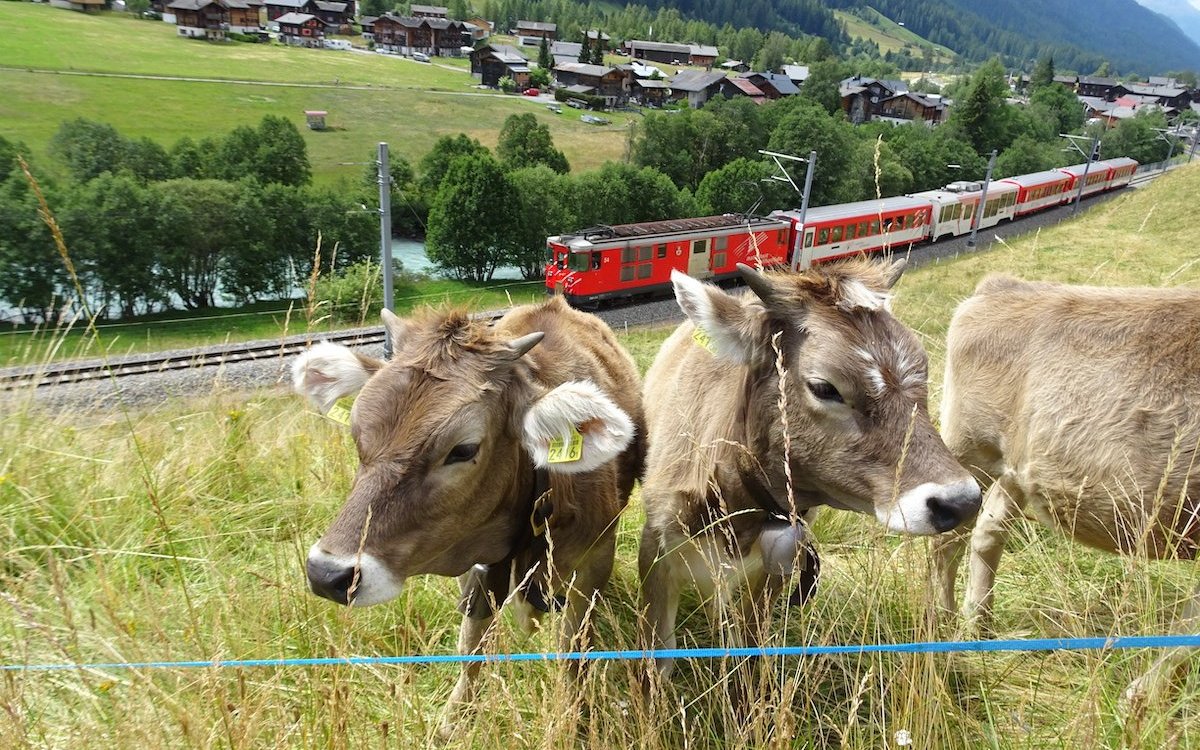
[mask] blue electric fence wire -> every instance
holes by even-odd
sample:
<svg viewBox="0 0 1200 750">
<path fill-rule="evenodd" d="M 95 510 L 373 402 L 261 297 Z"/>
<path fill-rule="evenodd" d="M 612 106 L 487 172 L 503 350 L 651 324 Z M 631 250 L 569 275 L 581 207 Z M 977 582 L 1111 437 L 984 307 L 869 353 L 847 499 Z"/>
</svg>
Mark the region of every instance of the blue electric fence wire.
<svg viewBox="0 0 1200 750">
<path fill-rule="evenodd" d="M 82 663 L 0 664 L 0 671 L 48 671 L 83 670 L 227 668 L 299 667 L 380 665 L 413 665 L 481 662 L 638 661 L 656 658 L 691 659 L 710 659 L 764 657 L 796 657 L 826 655 L 856 655 L 878 653 L 1036 652 L 1068 650 L 1074 651 L 1188 647 L 1200 649 L 1200 635 L 1133 636 L 932 642 L 881 644 L 731 648 L 699 648 L 683 649 L 529 653 L 413 655 L 403 656 L 286 658 L 263 659 Z"/>
</svg>

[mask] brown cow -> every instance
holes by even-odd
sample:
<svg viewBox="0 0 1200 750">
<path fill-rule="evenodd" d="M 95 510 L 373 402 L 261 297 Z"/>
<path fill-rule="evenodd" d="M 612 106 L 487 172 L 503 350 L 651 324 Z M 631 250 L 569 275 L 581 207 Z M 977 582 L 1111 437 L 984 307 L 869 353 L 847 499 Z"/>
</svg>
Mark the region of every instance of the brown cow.
<svg viewBox="0 0 1200 750">
<path fill-rule="evenodd" d="M 633 362 L 599 318 L 573 310 L 559 299 L 513 309 L 491 328 L 460 312 L 432 312 L 404 321 L 385 310 L 382 315 L 395 343 L 395 358 L 385 363 L 328 343 L 317 344 L 293 365 L 295 387 L 327 412 L 340 397 L 358 392 L 350 417 L 360 462 L 350 494 L 335 521 L 308 553 L 307 572 L 313 592 L 342 604 L 371 605 L 395 598 L 407 577 L 423 574 L 460 576 L 464 617 L 458 645 L 463 654 L 475 651 L 511 587 L 521 621 L 566 600 L 561 632 L 563 647 L 579 646 L 585 633 L 585 612 L 610 575 L 614 559 L 616 523 L 642 466 L 643 438 L 639 375 Z M 451 732 L 458 707 L 470 699 L 479 665 L 466 666 L 450 700 L 442 733 Z M 551 455 L 551 442 L 559 439 L 565 455 Z M 579 456 L 569 455 L 572 439 L 581 441 Z"/>
<path fill-rule="evenodd" d="M 671 649 L 681 586 L 693 582 L 720 606 L 734 589 L 743 588 L 743 624 L 755 625 L 765 586 L 768 604 L 803 547 L 803 531 L 793 526 L 797 515 L 822 504 L 873 515 L 891 530 L 915 534 L 946 532 L 977 512 L 981 495 L 975 480 L 951 456 L 929 420 L 927 409 L 927 357 L 915 335 L 888 312 L 889 291 L 904 269 L 904 260 L 891 264 L 857 259 L 815 267 L 798 274 L 760 274 L 742 265 L 741 271 L 755 294 L 735 296 L 680 274 L 672 274 L 677 300 L 689 319 L 666 341 L 647 376 L 645 390 L 649 449 L 642 495 L 647 514 L 639 556 L 649 644 Z M 775 342 L 781 350 L 786 386 L 781 389 Z M 712 343 L 708 349 L 696 341 L 697 329 Z M 781 394 L 786 400 L 786 425 L 781 418 Z M 790 458 L 790 496 L 784 456 Z M 669 660 L 659 664 L 669 674 Z"/>
<path fill-rule="evenodd" d="M 989 276 L 958 308 L 949 328 L 941 427 L 948 446 L 988 489 L 970 541 L 969 583 L 962 612 L 973 627 L 989 629 L 994 577 L 1010 525 L 1025 510 L 1084 544 L 1104 550 L 1160 558 L 1195 558 L 1200 541 L 1200 493 L 1192 488 L 1200 470 L 1196 453 L 1200 440 L 1200 291 L 1185 289 L 1133 289 L 1078 287 Z M 954 580 L 966 536 L 940 544 L 936 555 L 942 606 L 950 611 L 955 607 Z M 1129 688 L 1128 698 L 1146 698 L 1185 657 L 1183 650 L 1168 653 Z M 1191 599 L 1189 620 L 1200 621 L 1199 594 Z"/>
</svg>

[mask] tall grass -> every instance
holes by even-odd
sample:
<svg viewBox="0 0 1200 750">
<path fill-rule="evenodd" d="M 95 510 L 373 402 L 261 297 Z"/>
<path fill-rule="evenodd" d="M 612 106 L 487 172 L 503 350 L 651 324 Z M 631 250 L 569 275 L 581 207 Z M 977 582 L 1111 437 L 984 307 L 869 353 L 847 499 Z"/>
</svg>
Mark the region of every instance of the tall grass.
<svg viewBox="0 0 1200 750">
<path fill-rule="evenodd" d="M 0 660 L 7 664 L 450 653 L 455 645 L 457 587 L 448 579 L 416 578 L 393 604 L 359 611 L 336 607 L 306 592 L 303 557 L 346 496 L 356 459 L 349 434 L 278 390 L 247 394 L 214 393 L 138 411 L 45 412 L 25 393 L 4 400 L 0 434 Z M 642 700 L 643 663 L 600 663 L 574 682 L 563 664 L 497 664 L 484 668 L 478 702 L 449 744 L 472 748 L 680 747 L 997 748 L 1176 747 L 1200 745 L 1200 675 L 1189 676 L 1178 692 L 1136 717 L 1122 711 L 1120 693 L 1156 654 L 1137 652 L 1041 654 L 881 655 L 680 662 L 672 678 Z M 261 747 L 406 748 L 432 745 L 456 668 L 431 665 L 300 668 L 89 670 L 0 675 L 0 748 L 257 748 Z M 951 309 L 985 271 L 1007 269 L 1025 276 L 1105 283 L 1200 284 L 1186 228 L 1195 227 L 1200 170 L 1190 169 L 1093 210 L 1081 220 L 981 255 L 910 272 L 898 287 L 897 311 L 920 332 L 933 359 L 934 394 L 940 377 L 941 344 Z M 1031 524 L 1017 526 L 997 581 L 996 626 L 1005 638 L 1166 632 L 1179 603 L 1200 578 L 1195 563 L 1151 563 L 1094 553 Z M 887 536 L 872 519 L 826 510 L 813 525 L 824 567 L 817 595 L 802 609 L 776 608 L 768 645 L 923 640 L 956 636 L 954 624 L 936 621 L 927 541 Z M 596 611 L 596 648 L 636 648 L 636 546 L 643 513 L 637 498 L 621 520 L 615 575 Z M 695 597 L 685 599 L 677 631 L 682 646 L 719 645 L 734 637 Z M 526 636 L 505 616 L 486 647 L 495 652 L 554 649 L 549 629 Z M 621 334 L 644 368 L 666 332 L 659 330 Z"/>
</svg>

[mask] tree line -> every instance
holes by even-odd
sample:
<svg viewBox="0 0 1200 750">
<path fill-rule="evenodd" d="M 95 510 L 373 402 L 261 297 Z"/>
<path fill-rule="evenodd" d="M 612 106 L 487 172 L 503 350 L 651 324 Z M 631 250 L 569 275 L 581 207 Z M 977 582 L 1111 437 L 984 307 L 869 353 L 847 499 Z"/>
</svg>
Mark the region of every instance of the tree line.
<svg viewBox="0 0 1200 750">
<path fill-rule="evenodd" d="M 59 224 L 87 306 L 101 317 L 142 314 L 179 306 L 195 310 L 217 305 L 219 293 L 238 303 L 289 296 L 294 285 L 313 271 L 318 235 L 325 250 L 323 268 L 346 266 L 375 249 L 378 222 L 373 212 L 363 212 L 359 197 L 313 186 L 304 142 L 295 126 L 282 117 L 265 116 L 257 128 L 241 126 L 223 136 L 196 141 L 184 137 L 168 149 L 149 139 L 127 139 L 109 125 L 80 118 L 63 123 L 50 142 L 51 164 L 31 166 L 48 205 Z M 67 300 L 74 299 L 75 285 L 38 210 L 38 200 L 16 160 L 19 153 L 29 160 L 27 148 L 0 138 L 0 298 L 27 322 L 56 322 Z"/>
</svg>

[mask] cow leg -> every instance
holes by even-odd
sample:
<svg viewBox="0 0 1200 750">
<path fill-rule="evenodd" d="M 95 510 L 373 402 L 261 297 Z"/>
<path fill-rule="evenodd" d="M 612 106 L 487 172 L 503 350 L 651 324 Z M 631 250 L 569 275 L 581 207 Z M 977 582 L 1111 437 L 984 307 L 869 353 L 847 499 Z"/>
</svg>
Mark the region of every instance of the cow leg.
<svg viewBox="0 0 1200 750">
<path fill-rule="evenodd" d="M 1167 650 L 1159 657 L 1145 673 L 1130 683 L 1124 694 L 1126 705 L 1132 708 L 1143 708 L 1173 687 L 1179 672 L 1189 666 L 1194 649 L 1180 647 Z M 1186 604 L 1181 618 L 1174 624 L 1173 629 L 1176 633 L 1193 633 L 1200 632 L 1200 589 L 1196 589 Z"/>
<path fill-rule="evenodd" d="M 458 578 L 466 610 L 461 623 L 457 646 L 459 654 L 478 653 L 484 636 L 494 620 L 494 613 L 487 598 L 486 574 L 475 568 Z M 459 678 L 445 707 L 439 733 L 441 740 L 448 740 L 452 737 L 458 718 L 474 698 L 474 687 L 482 666 L 481 662 L 467 662 L 462 665 Z M 502 602 L 494 602 L 497 606 Z"/>
<path fill-rule="evenodd" d="M 931 553 L 933 560 L 933 582 L 935 594 L 938 598 L 938 604 L 941 611 L 953 615 L 957 610 L 957 600 L 955 595 L 956 579 L 958 570 L 971 533 L 969 528 L 960 528 L 936 537 L 932 543 Z"/>
<path fill-rule="evenodd" d="M 1010 523 L 1020 515 L 1024 504 L 1024 497 L 1010 474 L 1006 473 L 995 482 L 985 495 L 975 528 L 971 536 L 971 550 L 968 588 L 963 607 L 964 618 L 969 629 L 979 632 L 988 632 L 991 628 L 993 589 L 996 572 L 1009 531 Z"/>
<path fill-rule="evenodd" d="M 674 649 L 676 644 L 675 626 L 680 597 L 680 586 L 672 574 L 669 557 L 660 557 L 660 534 L 648 524 L 643 529 L 639 550 L 639 569 L 641 585 L 642 611 L 641 626 L 643 647 L 649 649 Z M 664 679 L 669 677 L 673 666 L 672 659 L 661 658 L 655 660 L 659 676 Z"/>
</svg>

